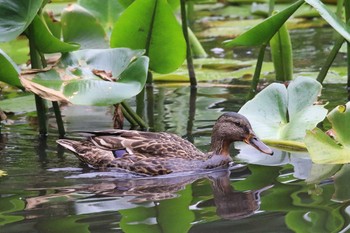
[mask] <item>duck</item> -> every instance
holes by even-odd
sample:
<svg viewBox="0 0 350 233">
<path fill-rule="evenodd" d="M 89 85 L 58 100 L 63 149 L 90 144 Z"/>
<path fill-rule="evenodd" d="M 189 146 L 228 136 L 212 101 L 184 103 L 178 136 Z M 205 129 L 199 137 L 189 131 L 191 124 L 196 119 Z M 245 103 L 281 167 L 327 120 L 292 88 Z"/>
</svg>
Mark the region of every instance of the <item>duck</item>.
<svg viewBox="0 0 350 233">
<path fill-rule="evenodd" d="M 174 134 L 166 132 L 155 132 L 115 129 L 99 131 L 83 131 L 90 134 L 86 140 L 79 141 L 68 139 L 58 139 L 57 143 L 72 152 L 83 162 L 93 168 L 100 169 L 116 169 L 133 173 L 138 175 L 149 176 L 163 175 L 172 173 L 220 168 L 228 168 L 232 160 L 230 153 L 230 146 L 233 142 L 242 141 L 252 146 L 262 153 L 273 155 L 273 150 L 261 141 L 254 132 L 247 118 L 240 114 L 235 112 L 228 112 L 221 115 L 217 120 L 213 127 L 209 152 L 205 153 L 196 148 L 192 143 Z"/>
</svg>

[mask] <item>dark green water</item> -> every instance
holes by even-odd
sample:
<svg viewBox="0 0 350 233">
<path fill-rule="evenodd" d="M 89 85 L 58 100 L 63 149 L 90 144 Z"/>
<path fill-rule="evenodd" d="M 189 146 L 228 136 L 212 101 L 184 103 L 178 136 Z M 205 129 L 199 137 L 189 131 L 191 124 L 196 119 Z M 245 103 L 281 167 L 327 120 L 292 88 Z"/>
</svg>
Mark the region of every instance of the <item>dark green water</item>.
<svg viewBox="0 0 350 233">
<path fill-rule="evenodd" d="M 239 151 L 232 148 L 232 156 L 237 161 L 245 160 L 250 163 L 240 163 L 229 171 L 224 170 L 207 173 L 173 175 L 149 179 L 137 179 L 111 172 L 92 170 L 80 163 L 74 155 L 57 146 L 55 141 L 58 137 L 52 111 L 51 113 L 49 137 L 45 139 L 38 138 L 35 114 L 17 113 L 8 118 L 14 122 L 3 126 L 0 141 L 0 170 L 6 171 L 8 175 L 0 178 L 0 233 L 25 233 L 130 232 L 142 233 L 171 232 L 177 233 L 188 232 L 210 233 L 220 232 L 348 232 L 350 227 L 350 190 L 348 182 L 350 178 L 350 165 L 328 166 L 313 165 L 307 154 L 292 153 L 276 150 L 273 157 L 249 158 L 239 155 Z M 210 87 L 199 87 L 197 94 L 191 96 L 189 87 L 165 87 L 157 84 L 152 92 L 147 92 L 145 106 L 137 110 L 143 114 L 153 130 L 173 132 L 191 141 L 200 149 L 207 150 L 210 140 L 211 129 L 217 117 L 224 112 L 237 111 L 245 102 L 249 83 L 237 80 L 223 83 L 231 85 L 227 87 L 214 86 Z M 331 44 L 333 34 L 329 28 L 315 29 L 293 30 L 292 36 L 295 71 L 317 71 L 321 66 Z M 76 136 L 73 130 L 99 130 L 111 128 L 112 109 L 101 107 L 62 107 L 66 129 L 69 136 Z M 212 48 L 222 48 L 221 41 L 227 38 L 201 38 L 210 56 L 248 60 L 257 58 L 257 48 L 238 48 L 231 52 L 216 53 Z M 347 94 L 343 84 L 326 84 L 321 99 L 329 102 L 328 109 L 347 102 Z M 341 53 L 337 58 L 336 65 L 341 66 L 346 63 Z M 3 93 L 3 99 L 16 97 L 15 93 Z M 130 100 L 131 105 L 135 106 L 135 100 Z M 322 178 L 314 174 L 325 174 Z"/>
<path fill-rule="evenodd" d="M 276 151 L 271 161 L 263 160 L 234 167 L 231 172 L 223 170 L 204 174 L 183 174 L 179 176 L 168 176 L 149 179 L 137 179 L 123 176 L 117 173 L 92 170 L 81 164 L 71 153 L 63 151 L 55 142 L 57 135 L 53 118 L 50 121 L 50 136 L 45 140 L 38 138 L 34 118 L 19 114 L 11 117 L 14 121 L 12 125 L 8 125 L 3 128 L 0 146 L 0 169 L 6 171 L 8 175 L 0 178 L 0 232 L 160 232 L 337 232 L 341 230 L 345 232 L 349 225 L 349 204 L 350 196 L 346 188 L 339 189 L 340 185 L 346 184 L 349 169 L 348 165 L 336 167 L 341 173 L 340 178 L 333 180 L 331 171 L 321 180 L 306 182 L 318 168 L 310 160 L 306 154 L 299 155 Z M 206 150 L 210 141 L 210 131 L 215 120 L 222 112 L 238 111 L 248 90 L 242 86 L 243 82 L 234 81 L 231 88 L 217 87 L 201 87 L 191 101 L 196 105 L 191 107 L 188 87 L 155 87 L 153 96 L 149 95 L 143 110 L 156 131 L 163 130 L 176 133 L 192 141 L 202 150 Z M 63 111 L 66 127 L 69 132 L 77 129 L 92 130 L 111 128 L 111 110 L 107 108 L 64 107 Z M 327 85 L 323 95 L 326 100 L 328 95 L 333 103 L 342 103 L 346 98 L 346 93 L 340 85 Z M 232 157 L 239 152 L 233 149 Z"/>
</svg>

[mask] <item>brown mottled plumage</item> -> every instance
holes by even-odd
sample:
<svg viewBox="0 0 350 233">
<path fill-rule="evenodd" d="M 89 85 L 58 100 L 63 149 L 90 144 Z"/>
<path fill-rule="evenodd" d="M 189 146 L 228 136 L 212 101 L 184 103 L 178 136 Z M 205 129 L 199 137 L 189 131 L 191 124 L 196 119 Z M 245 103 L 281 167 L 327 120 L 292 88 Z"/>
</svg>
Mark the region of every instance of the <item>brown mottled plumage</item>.
<svg viewBox="0 0 350 233">
<path fill-rule="evenodd" d="M 245 117 L 237 113 L 226 113 L 219 117 L 213 128 L 210 152 L 206 154 L 198 150 L 194 145 L 178 136 L 170 133 L 145 132 L 141 131 L 125 130 L 115 130 L 88 132 L 94 135 L 87 140 L 83 141 L 76 141 L 65 139 L 61 139 L 56 142 L 75 153 L 78 158 L 84 162 L 96 168 L 112 167 L 130 171 L 138 174 L 149 175 L 160 175 L 183 171 L 189 171 L 214 168 L 227 166 L 231 160 L 229 152 L 229 147 L 232 142 L 237 141 L 243 141 L 253 146 L 264 153 L 273 154 L 272 150 L 269 148 L 257 138 L 252 130 L 249 122 Z"/>
</svg>

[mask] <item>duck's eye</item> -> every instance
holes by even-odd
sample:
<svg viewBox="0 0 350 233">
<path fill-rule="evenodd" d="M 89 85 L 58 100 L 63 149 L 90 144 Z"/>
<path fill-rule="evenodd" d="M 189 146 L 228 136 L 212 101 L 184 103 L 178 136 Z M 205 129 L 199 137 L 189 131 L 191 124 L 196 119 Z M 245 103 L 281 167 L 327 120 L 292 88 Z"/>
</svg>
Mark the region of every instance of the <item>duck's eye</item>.
<svg viewBox="0 0 350 233">
<path fill-rule="evenodd" d="M 241 122 L 237 121 L 239 122 L 234 122 L 235 125 L 239 127 L 241 127 Z"/>
</svg>

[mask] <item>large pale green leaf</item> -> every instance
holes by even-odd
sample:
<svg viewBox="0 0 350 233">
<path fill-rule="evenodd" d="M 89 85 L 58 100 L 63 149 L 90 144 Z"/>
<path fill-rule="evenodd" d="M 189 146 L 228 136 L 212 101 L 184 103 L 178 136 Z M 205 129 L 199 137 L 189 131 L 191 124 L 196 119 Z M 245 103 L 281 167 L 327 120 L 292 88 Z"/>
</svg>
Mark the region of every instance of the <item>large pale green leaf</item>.
<svg viewBox="0 0 350 233">
<path fill-rule="evenodd" d="M 341 105 L 337 107 L 330 112 L 327 117 L 331 123 L 333 128 L 332 129 L 335 135 L 335 140 L 330 137 L 319 129 L 317 128 L 313 129 L 312 131 L 308 131 L 306 136 L 304 140 L 313 162 L 323 164 L 335 164 L 350 163 L 350 134 L 349 130 L 350 124 L 350 101 L 345 105 Z"/>
<path fill-rule="evenodd" d="M 104 49 L 82 50 L 70 53 L 64 55 L 59 64 L 52 69 L 38 72 L 30 72 L 21 76 L 21 82 L 27 89 L 44 98 L 53 101 L 59 101 L 70 102 L 74 104 L 87 105 L 109 105 L 117 103 L 136 95 L 141 91 L 146 81 L 148 66 L 148 57 L 142 56 L 143 50 L 133 50 L 125 49 Z"/>
<path fill-rule="evenodd" d="M 232 40 L 225 41 L 224 43 L 227 47 L 240 46 L 256 46 L 261 45 L 268 42 L 282 26 L 295 11 L 304 3 L 304 0 L 299 0 L 287 8 L 272 16 L 263 21 L 263 22 L 252 28 L 238 37 Z"/>
<path fill-rule="evenodd" d="M 36 47 L 40 52 L 47 53 L 69 52 L 72 51 L 79 49 L 79 45 L 78 44 L 66 43 L 55 37 L 48 29 L 48 28 L 43 21 L 39 16 L 35 16 L 33 20 L 31 25 L 29 27 L 29 33 L 28 37 L 33 38 Z"/>
<path fill-rule="evenodd" d="M 64 41 L 69 42 L 74 42 L 80 44 L 82 50 L 83 49 L 108 48 L 108 44 L 107 37 L 104 30 L 102 26 L 93 15 L 79 5 L 72 4 L 63 11 L 61 19 L 63 36 Z"/>
<path fill-rule="evenodd" d="M 82 6 L 94 15 L 99 22 L 104 28 L 107 32 L 111 31 L 113 27 L 113 26 L 118 18 L 120 13 L 125 9 L 121 3 L 117 0 L 103 0 L 105 1 L 97 0 L 78 0 L 78 4 Z"/>
<path fill-rule="evenodd" d="M 3 42 L 8 41 L 14 39 L 22 33 L 28 26 L 32 21 L 35 16 L 39 10 L 44 0 L 0 0 L 0 41 Z"/>
<path fill-rule="evenodd" d="M 305 0 L 305 2 L 306 2 L 315 8 L 326 21 L 340 34 L 348 41 L 350 42 L 350 26 L 343 22 L 341 19 L 319 0 Z"/>
<path fill-rule="evenodd" d="M 7 83 L 13 86 L 20 87 L 22 87 L 18 75 L 19 77 L 19 72 L 20 72 L 16 65 L 9 56 L 0 49 L 0 81 Z"/>
<path fill-rule="evenodd" d="M 320 92 L 321 92 L 322 86 L 314 79 L 303 77 L 299 77 L 291 82 L 287 88 L 282 84 L 273 83 L 256 95 L 256 97 L 243 105 L 239 112 L 247 117 L 251 123 L 253 128 L 257 135 L 263 139 L 276 140 L 298 141 L 302 141 L 305 136 L 307 130 L 313 129 L 315 126 L 325 118 L 327 111 L 322 105 L 314 105 Z"/>
<path fill-rule="evenodd" d="M 127 47 L 133 49 L 146 49 L 146 54 L 150 59 L 150 68 L 156 72 L 161 73 L 168 73 L 175 70 L 184 62 L 186 53 L 186 45 L 181 28 L 175 17 L 171 8 L 166 0 L 150 0 L 146 1 L 142 0 L 136 0 L 123 12 L 116 23 L 112 32 L 110 43 L 112 47 Z"/>
</svg>

